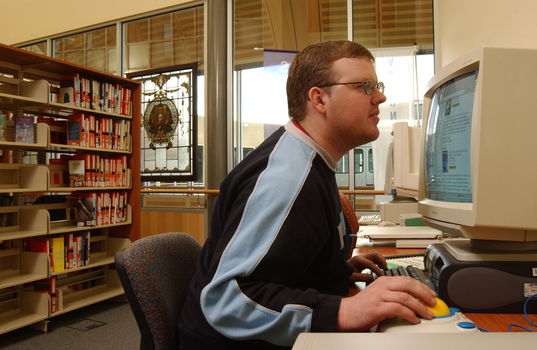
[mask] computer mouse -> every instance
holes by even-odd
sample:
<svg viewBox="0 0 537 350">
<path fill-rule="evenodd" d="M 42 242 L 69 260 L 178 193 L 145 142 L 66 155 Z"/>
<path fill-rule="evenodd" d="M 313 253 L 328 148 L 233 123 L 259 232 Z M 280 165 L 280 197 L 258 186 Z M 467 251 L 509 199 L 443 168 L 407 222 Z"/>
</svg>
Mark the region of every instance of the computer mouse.
<svg viewBox="0 0 537 350">
<path fill-rule="evenodd" d="M 379 227 L 395 227 L 396 225 L 395 223 L 388 221 L 383 221 L 378 224 Z"/>
<path fill-rule="evenodd" d="M 427 305 L 422 301 L 418 299 L 426 308 L 432 312 L 434 317 L 438 317 L 445 316 L 449 315 L 451 312 L 449 308 L 446 303 L 442 300 L 436 297 L 435 298 L 437 302 L 435 306 L 431 306 Z"/>
</svg>

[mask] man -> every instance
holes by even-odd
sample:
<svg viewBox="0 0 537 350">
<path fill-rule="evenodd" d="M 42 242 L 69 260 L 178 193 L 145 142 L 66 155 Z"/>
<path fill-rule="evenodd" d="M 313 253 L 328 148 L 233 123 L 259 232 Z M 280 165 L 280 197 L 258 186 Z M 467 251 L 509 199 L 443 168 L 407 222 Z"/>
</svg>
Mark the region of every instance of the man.
<svg viewBox="0 0 537 350">
<path fill-rule="evenodd" d="M 310 45 L 296 56 L 290 66 L 287 86 L 288 104 L 291 121 L 277 131 L 250 154 L 223 180 L 211 223 L 210 234 L 202 250 L 178 327 L 181 349 L 274 349 L 291 347 L 300 332 L 366 331 L 387 317 L 400 317 L 415 323 L 419 322 L 417 315 L 430 319 L 433 315 L 416 298 L 434 306 L 434 292 L 412 278 L 398 277 L 381 277 L 355 296 L 347 298 L 350 282 L 367 281 L 372 277 L 360 273 L 365 267 L 381 275 L 378 265 L 385 269 L 387 264 L 380 254 L 373 252 L 346 260 L 349 249 L 349 229 L 343 217 L 335 175 L 338 160 L 351 149 L 378 138 L 379 105 L 385 101 L 382 82 L 378 84 L 371 53 L 359 44 L 347 41 L 330 41 Z"/>
</svg>

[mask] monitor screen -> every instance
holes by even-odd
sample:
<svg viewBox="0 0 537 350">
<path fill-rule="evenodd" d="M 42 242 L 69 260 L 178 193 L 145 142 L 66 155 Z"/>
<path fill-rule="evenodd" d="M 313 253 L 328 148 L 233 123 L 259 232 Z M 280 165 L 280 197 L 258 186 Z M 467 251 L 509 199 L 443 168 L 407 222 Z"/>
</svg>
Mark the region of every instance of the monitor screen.
<svg viewBox="0 0 537 350">
<path fill-rule="evenodd" d="M 429 121 L 425 138 L 425 158 L 426 198 L 444 202 L 472 203 L 471 171 L 470 160 L 472 115 L 474 103 L 474 96 L 478 71 L 477 70 L 446 82 L 435 91 L 432 100 L 429 117 Z"/>
</svg>

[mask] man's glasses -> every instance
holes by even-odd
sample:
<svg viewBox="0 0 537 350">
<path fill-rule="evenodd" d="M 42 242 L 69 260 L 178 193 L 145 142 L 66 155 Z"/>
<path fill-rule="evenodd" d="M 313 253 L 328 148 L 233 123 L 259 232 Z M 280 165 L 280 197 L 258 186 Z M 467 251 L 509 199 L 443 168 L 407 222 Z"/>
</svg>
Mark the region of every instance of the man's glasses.
<svg viewBox="0 0 537 350">
<path fill-rule="evenodd" d="M 382 93 L 384 93 L 385 86 L 384 86 L 383 82 L 378 82 L 376 85 L 372 79 L 368 79 L 365 81 L 361 82 L 357 82 L 337 83 L 324 85 L 318 87 L 320 88 L 338 85 L 362 84 L 363 84 L 364 90 L 367 95 L 372 95 L 373 91 L 374 91 L 375 87 Z"/>
</svg>

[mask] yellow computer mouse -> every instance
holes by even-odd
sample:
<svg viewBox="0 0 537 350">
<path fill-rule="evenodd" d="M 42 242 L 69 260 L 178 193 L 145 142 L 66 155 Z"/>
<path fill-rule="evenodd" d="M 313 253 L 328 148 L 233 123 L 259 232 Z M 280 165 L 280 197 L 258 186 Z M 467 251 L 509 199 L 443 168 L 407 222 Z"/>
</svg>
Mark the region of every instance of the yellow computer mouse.
<svg viewBox="0 0 537 350">
<path fill-rule="evenodd" d="M 437 302 L 435 306 L 431 306 L 427 305 L 422 301 L 418 299 L 426 308 L 432 312 L 434 317 L 439 317 L 449 315 L 451 312 L 449 308 L 444 301 L 436 297 L 435 298 Z"/>
</svg>

